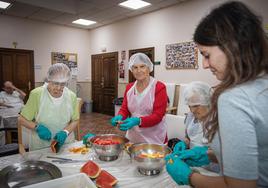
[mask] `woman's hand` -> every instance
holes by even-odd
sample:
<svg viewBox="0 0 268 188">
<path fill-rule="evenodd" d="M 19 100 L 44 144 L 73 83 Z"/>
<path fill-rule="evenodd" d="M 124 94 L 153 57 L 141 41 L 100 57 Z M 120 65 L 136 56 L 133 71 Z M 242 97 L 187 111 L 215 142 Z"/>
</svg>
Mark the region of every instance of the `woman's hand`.
<svg viewBox="0 0 268 188">
<path fill-rule="evenodd" d="M 35 130 L 37 133 L 40 139 L 49 141 L 50 139 L 51 141 L 51 135 L 52 135 L 49 129 L 43 124 L 38 124 L 35 129 Z"/>
<path fill-rule="evenodd" d="M 58 134 L 57 132 L 54 138 L 54 141 L 55 139 L 58 143 L 60 148 L 64 143 L 65 141 L 68 136 L 68 135 L 65 131 L 61 130 L 63 131 L 59 131 Z"/>
<path fill-rule="evenodd" d="M 120 124 L 120 130 L 125 131 L 129 130 L 130 129 L 135 126 L 138 126 L 140 123 L 140 118 L 136 117 L 130 117 L 132 118 L 128 118 L 121 123 L 123 124 Z"/>
<path fill-rule="evenodd" d="M 118 122 L 118 121 L 122 121 L 123 118 L 122 115 L 116 115 L 118 116 L 114 116 L 111 120 L 111 122 L 112 126 L 116 126 Z"/>
<path fill-rule="evenodd" d="M 186 150 L 187 146 L 187 145 L 184 141 L 180 141 L 174 146 L 173 150 L 173 154 L 175 154 L 179 155 L 182 151 Z"/>
<path fill-rule="evenodd" d="M 201 146 L 203 147 L 197 146 L 195 147 L 192 148 L 192 149 L 181 151 L 178 156 L 181 160 L 184 160 L 187 164 L 191 166 L 195 166 L 199 167 L 201 166 L 208 165 L 210 162 L 207 151 L 208 151 L 208 147 L 206 146 Z"/>
<path fill-rule="evenodd" d="M 166 169 L 167 171 L 176 183 L 180 185 L 189 185 L 190 177 L 193 172 L 192 172 L 191 168 L 176 155 L 170 154 L 165 157 L 166 165 Z"/>
<path fill-rule="evenodd" d="M 95 136 L 95 134 L 89 133 L 88 133 L 84 136 L 83 137 L 83 143 L 85 146 L 88 142 L 88 139 Z"/>
</svg>

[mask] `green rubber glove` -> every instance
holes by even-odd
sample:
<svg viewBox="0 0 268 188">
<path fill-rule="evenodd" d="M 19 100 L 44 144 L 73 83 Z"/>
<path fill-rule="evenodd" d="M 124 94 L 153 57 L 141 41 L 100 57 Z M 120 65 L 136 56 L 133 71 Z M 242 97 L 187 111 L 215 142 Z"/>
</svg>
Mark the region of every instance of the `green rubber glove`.
<svg viewBox="0 0 268 188">
<path fill-rule="evenodd" d="M 166 169 L 169 174 L 176 183 L 180 185 L 189 185 L 190 177 L 190 176 L 192 173 L 192 172 L 191 168 L 176 155 L 172 154 L 165 156 L 166 165 Z"/>
<path fill-rule="evenodd" d="M 180 159 L 185 161 L 188 165 L 192 166 L 196 166 L 198 167 L 206 165 L 208 165 L 210 162 L 207 152 L 208 148 L 207 146 L 196 146 L 191 149 L 182 151 L 179 155 L 178 155 Z"/>
<path fill-rule="evenodd" d="M 64 131 L 60 131 L 57 133 L 56 134 L 54 138 L 54 141 L 55 139 L 58 143 L 59 147 L 61 147 L 64 143 L 66 139 L 68 136 L 66 132 Z"/>
<path fill-rule="evenodd" d="M 37 133 L 40 139 L 49 141 L 50 139 L 51 141 L 51 134 L 52 136 L 51 132 L 44 124 L 40 123 L 36 126 L 35 130 Z"/>
<path fill-rule="evenodd" d="M 95 136 L 95 134 L 89 133 L 84 136 L 83 137 L 83 144 L 86 145 L 88 144 L 88 139 Z"/>
<path fill-rule="evenodd" d="M 186 150 L 187 146 L 187 144 L 183 141 L 178 142 L 174 147 L 173 150 L 174 155 L 175 154 L 180 155 L 181 152 L 185 150 Z"/>
<path fill-rule="evenodd" d="M 126 118 L 128 119 L 124 120 L 122 124 L 120 124 L 120 130 L 125 131 L 129 130 L 130 129 L 135 126 L 138 126 L 140 123 L 140 118 L 136 117 L 132 117 L 130 118 Z"/>
<path fill-rule="evenodd" d="M 111 120 L 111 124 L 112 126 L 116 126 L 118 122 L 118 121 L 122 121 L 123 118 L 122 115 L 116 115 L 118 116 L 114 116 Z"/>
</svg>

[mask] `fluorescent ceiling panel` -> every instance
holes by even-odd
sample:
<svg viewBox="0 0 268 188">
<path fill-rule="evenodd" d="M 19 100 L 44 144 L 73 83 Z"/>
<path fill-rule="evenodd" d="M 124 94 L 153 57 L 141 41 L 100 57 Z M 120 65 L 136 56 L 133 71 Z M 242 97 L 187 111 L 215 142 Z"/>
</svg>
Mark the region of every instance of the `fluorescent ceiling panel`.
<svg viewBox="0 0 268 188">
<path fill-rule="evenodd" d="M 83 19 L 79 19 L 72 22 L 73 23 L 87 26 L 90 25 L 97 23 L 94 21 Z"/>
<path fill-rule="evenodd" d="M 9 7 L 10 3 L 5 2 L 1 1 L 0 2 L 0 8 L 3 9 L 7 9 L 5 8 Z"/>
<path fill-rule="evenodd" d="M 141 0 L 128 0 L 126 1 L 125 1 L 119 4 L 119 6 L 121 6 L 127 8 L 134 9 L 134 10 L 146 7 L 147 6 L 151 5 L 152 4 Z"/>
</svg>

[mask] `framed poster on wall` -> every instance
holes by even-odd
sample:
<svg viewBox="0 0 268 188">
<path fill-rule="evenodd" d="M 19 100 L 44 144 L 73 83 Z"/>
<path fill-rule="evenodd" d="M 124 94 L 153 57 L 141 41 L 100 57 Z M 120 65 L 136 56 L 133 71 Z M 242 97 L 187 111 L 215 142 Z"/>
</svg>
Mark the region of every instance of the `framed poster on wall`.
<svg viewBox="0 0 268 188">
<path fill-rule="evenodd" d="M 68 82 L 68 86 L 67 87 L 73 91 L 75 94 L 77 91 L 77 76 L 78 72 L 77 63 L 77 54 L 73 53 L 66 53 L 56 52 L 52 52 L 51 54 L 52 60 L 52 64 L 59 63 L 63 63 L 67 65 L 70 68 L 71 72 L 71 78 Z"/>
<path fill-rule="evenodd" d="M 51 54 L 52 60 L 52 64 L 59 63 L 63 63 L 65 64 L 70 68 L 72 75 L 77 75 L 77 54 L 75 53 L 66 53 L 56 52 L 52 52 Z"/>
<path fill-rule="evenodd" d="M 198 52 L 196 44 L 193 42 L 181 42 L 183 43 L 170 44 L 166 45 L 166 69 L 198 69 Z"/>
</svg>

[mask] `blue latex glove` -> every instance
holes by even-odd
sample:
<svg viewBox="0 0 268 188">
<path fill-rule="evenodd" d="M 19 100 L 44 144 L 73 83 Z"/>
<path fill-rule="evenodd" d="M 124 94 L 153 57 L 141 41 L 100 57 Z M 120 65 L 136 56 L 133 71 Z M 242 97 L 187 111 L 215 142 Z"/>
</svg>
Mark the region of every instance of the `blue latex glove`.
<svg viewBox="0 0 268 188">
<path fill-rule="evenodd" d="M 125 131 L 129 130 L 130 129 L 135 126 L 138 126 L 140 123 L 140 118 L 136 117 L 132 117 L 130 118 L 126 118 L 128 119 L 124 120 L 122 124 L 120 124 L 120 130 Z"/>
<path fill-rule="evenodd" d="M 210 162 L 207 152 L 208 148 L 207 146 L 196 146 L 191 149 L 180 152 L 179 157 L 180 159 L 184 160 L 187 164 L 191 166 L 195 166 L 199 167 L 201 166 L 208 165 Z"/>
<path fill-rule="evenodd" d="M 95 134 L 89 133 L 84 136 L 83 137 L 83 143 L 85 146 L 88 142 L 88 139 L 95 136 Z"/>
<path fill-rule="evenodd" d="M 52 135 L 50 131 L 45 125 L 40 123 L 41 124 L 38 124 L 36 128 L 35 129 L 35 130 L 37 133 L 40 139 L 49 141 L 50 139 L 51 141 L 51 135 Z"/>
<path fill-rule="evenodd" d="M 189 185 L 190 176 L 192 173 L 192 172 L 191 168 L 176 155 L 172 154 L 165 156 L 166 164 L 166 169 L 167 171 L 176 183 L 180 185 Z"/>
<path fill-rule="evenodd" d="M 181 152 L 185 150 L 186 150 L 187 146 L 187 144 L 183 141 L 178 142 L 175 146 L 174 145 L 173 152 L 174 154 L 178 154 L 179 156 L 180 152 Z"/>
<path fill-rule="evenodd" d="M 118 116 L 114 116 L 111 120 L 111 122 L 112 126 L 116 126 L 118 121 L 122 121 L 123 118 L 122 115 L 116 115 Z"/>
<path fill-rule="evenodd" d="M 64 143 L 66 139 L 68 136 L 66 132 L 64 131 L 60 131 L 57 133 L 56 134 L 54 138 L 54 141 L 55 139 L 58 143 L 59 147 L 61 147 Z"/>
</svg>

